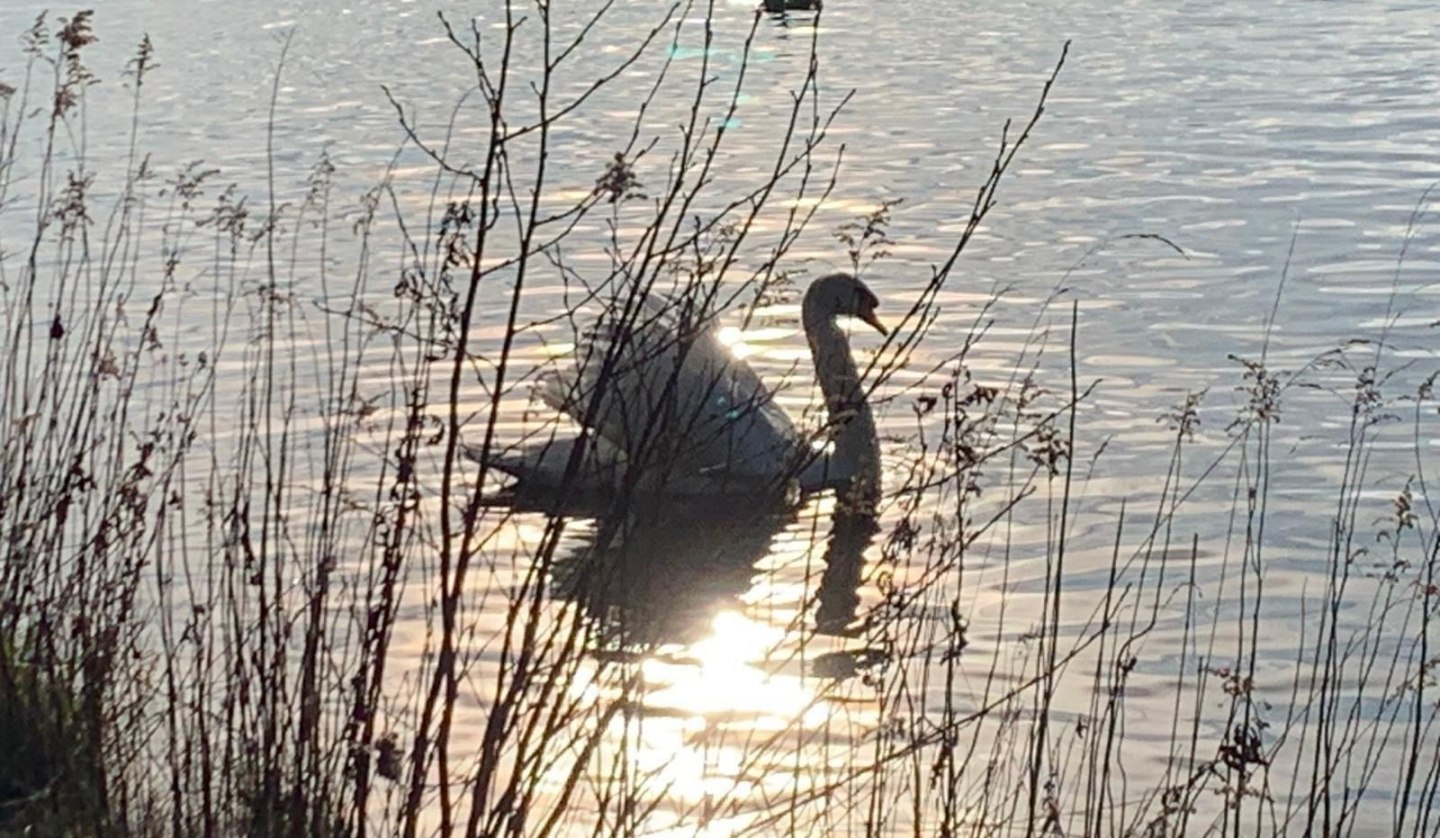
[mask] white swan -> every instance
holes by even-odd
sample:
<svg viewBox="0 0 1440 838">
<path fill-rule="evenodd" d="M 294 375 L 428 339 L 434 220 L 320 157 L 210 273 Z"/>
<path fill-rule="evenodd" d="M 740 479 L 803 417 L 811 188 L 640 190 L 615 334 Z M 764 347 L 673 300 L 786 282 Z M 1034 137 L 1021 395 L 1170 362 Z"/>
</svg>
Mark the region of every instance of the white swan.
<svg viewBox="0 0 1440 838">
<path fill-rule="evenodd" d="M 587 430 L 579 439 L 560 439 L 488 455 L 470 448 L 467 454 L 517 478 L 515 491 L 533 496 L 603 492 L 621 489 L 689 496 L 778 493 L 796 485 L 802 491 L 878 484 L 878 453 L 874 421 L 839 316 L 856 317 L 887 335 L 876 314 L 877 298 L 863 282 L 847 274 L 831 274 L 812 283 L 803 299 L 802 320 L 830 420 L 832 451 L 821 455 L 798 430 L 751 368 L 720 343 L 711 320 L 692 321 L 683 305 L 648 306 L 626 318 L 613 314 L 596 322 L 587 332 L 571 368 L 543 377 L 538 393 L 548 405 L 569 415 Z"/>
</svg>

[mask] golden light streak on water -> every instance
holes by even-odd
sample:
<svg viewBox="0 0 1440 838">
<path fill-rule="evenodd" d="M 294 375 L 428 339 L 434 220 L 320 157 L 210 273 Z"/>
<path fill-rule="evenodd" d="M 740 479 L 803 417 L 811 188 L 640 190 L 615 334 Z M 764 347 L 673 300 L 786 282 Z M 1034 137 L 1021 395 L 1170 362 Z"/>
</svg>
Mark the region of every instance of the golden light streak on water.
<svg viewBox="0 0 1440 838">
<path fill-rule="evenodd" d="M 657 688 L 651 694 L 651 702 L 690 713 L 696 718 L 706 720 L 719 716 L 745 715 L 753 718 L 756 729 L 778 729 L 803 712 L 814 699 L 813 693 L 794 676 L 766 672 L 760 665 L 784 640 L 784 631 L 727 609 L 713 618 L 709 636 L 690 647 L 688 657 L 693 663 L 678 665 L 656 659 L 647 660 L 644 672 L 647 681 Z"/>
</svg>

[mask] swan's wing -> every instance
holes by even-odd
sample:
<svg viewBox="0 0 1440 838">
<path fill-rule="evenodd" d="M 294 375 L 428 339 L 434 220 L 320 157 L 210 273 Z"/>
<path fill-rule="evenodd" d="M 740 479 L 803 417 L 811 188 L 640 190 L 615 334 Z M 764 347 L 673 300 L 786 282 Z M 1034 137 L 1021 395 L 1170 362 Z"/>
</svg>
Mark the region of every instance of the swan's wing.
<svg viewBox="0 0 1440 838">
<path fill-rule="evenodd" d="M 638 311 L 630 322 L 612 316 L 600 319 L 588 330 L 577 349 L 576 368 L 547 377 L 540 388 L 541 398 L 599 433 L 625 452 L 630 461 L 651 468 L 661 467 L 682 478 L 707 475 L 770 480 L 785 475 L 798 439 L 793 424 L 752 369 L 720 343 L 711 320 L 687 323 L 674 307 L 651 304 Z"/>
<path fill-rule="evenodd" d="M 779 475 L 788 468 L 794 447 L 799 444 L 799 437 L 788 415 L 775 403 L 775 394 L 766 387 L 748 364 L 734 355 L 719 339 L 713 321 L 708 321 L 696 331 L 685 358 L 689 373 L 683 378 L 690 389 L 680 402 L 697 415 L 698 441 L 706 444 L 705 462 L 714 468 L 726 467 L 748 473 Z"/>
</svg>

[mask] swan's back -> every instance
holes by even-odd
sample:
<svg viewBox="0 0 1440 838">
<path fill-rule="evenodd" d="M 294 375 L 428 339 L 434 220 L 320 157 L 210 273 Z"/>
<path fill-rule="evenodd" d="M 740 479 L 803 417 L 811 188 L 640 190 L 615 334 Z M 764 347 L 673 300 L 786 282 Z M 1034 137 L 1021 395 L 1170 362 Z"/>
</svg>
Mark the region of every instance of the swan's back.
<svg viewBox="0 0 1440 838">
<path fill-rule="evenodd" d="M 538 390 L 543 401 L 567 414 L 623 454 L 625 466 L 620 469 L 632 483 L 646 489 L 697 493 L 777 488 L 794 468 L 800 439 L 793 424 L 752 369 L 727 349 L 717 336 L 713 318 L 695 316 L 683 302 L 662 306 L 651 302 L 630 313 L 610 312 L 587 329 L 577 349 L 574 367 L 547 375 Z M 509 468 L 498 459 L 495 464 L 525 480 L 555 482 L 554 475 L 537 475 L 533 469 Z"/>
</svg>

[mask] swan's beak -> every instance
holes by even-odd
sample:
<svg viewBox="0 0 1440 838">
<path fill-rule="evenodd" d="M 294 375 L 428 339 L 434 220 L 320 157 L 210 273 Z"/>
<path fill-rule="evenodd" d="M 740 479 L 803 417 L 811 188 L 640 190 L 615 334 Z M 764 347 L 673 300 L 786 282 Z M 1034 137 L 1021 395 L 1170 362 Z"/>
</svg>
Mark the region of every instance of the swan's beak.
<svg viewBox="0 0 1440 838">
<path fill-rule="evenodd" d="M 878 317 L 873 306 L 867 306 L 861 308 L 858 314 L 859 319 L 866 323 L 875 329 L 883 336 L 889 336 L 889 330 Z"/>
</svg>

